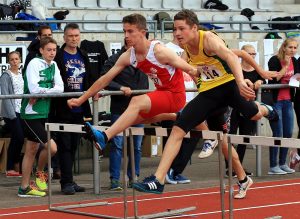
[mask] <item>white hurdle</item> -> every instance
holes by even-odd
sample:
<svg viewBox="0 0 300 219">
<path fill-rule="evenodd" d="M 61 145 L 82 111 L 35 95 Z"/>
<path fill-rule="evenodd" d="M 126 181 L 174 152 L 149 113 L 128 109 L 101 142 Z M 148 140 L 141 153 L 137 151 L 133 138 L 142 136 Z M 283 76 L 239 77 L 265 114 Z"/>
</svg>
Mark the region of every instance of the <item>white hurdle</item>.
<svg viewBox="0 0 300 219">
<path fill-rule="evenodd" d="M 147 128 L 130 127 L 123 132 L 123 133 L 118 134 L 124 137 L 124 149 L 123 153 L 124 157 L 123 168 L 123 185 L 126 185 L 127 156 L 127 137 L 129 136 L 130 141 L 131 155 L 131 166 L 134 167 L 134 154 L 133 135 L 146 135 L 165 136 L 169 136 L 171 129 L 169 129 L 158 127 L 145 127 Z M 193 130 L 184 137 L 188 138 L 197 136 L 203 139 L 214 139 L 219 141 L 219 157 L 220 179 L 222 218 L 225 218 L 224 197 L 223 167 L 223 162 L 221 162 L 222 156 L 222 142 L 223 136 L 222 132 L 208 131 L 195 131 Z M 74 208 L 78 208 L 95 206 L 104 205 L 110 204 L 106 202 L 100 202 L 88 204 L 69 205 L 65 206 L 53 207 L 51 200 L 52 194 L 51 177 L 49 180 L 49 191 L 48 202 L 49 210 L 80 215 L 83 215 L 100 218 L 108 218 L 119 219 L 119 217 L 89 213 L 72 210 L 70 209 Z M 124 199 L 124 218 L 141 218 L 145 219 L 152 218 L 158 218 L 170 216 L 176 216 L 188 211 L 196 210 L 195 206 L 179 209 L 171 210 L 154 214 L 139 216 L 137 208 L 137 200 L 135 191 L 133 188 L 134 213 L 134 217 L 128 217 L 127 212 L 127 188 L 128 187 L 124 186 L 124 191 L 123 195 Z M 47 123 L 45 124 L 48 136 L 48 145 L 49 143 L 48 152 L 48 169 L 51 169 L 50 142 L 50 131 L 61 132 L 67 132 L 84 133 L 84 125 L 71 124 Z M 98 130 L 104 131 L 107 127 L 101 126 L 93 126 Z M 132 176 L 135 176 L 135 168 L 131 168 L 132 170 Z M 100 182 L 98 185 L 94 185 L 94 187 L 100 187 Z M 135 182 L 135 177 L 133 177 L 133 178 Z"/>
</svg>

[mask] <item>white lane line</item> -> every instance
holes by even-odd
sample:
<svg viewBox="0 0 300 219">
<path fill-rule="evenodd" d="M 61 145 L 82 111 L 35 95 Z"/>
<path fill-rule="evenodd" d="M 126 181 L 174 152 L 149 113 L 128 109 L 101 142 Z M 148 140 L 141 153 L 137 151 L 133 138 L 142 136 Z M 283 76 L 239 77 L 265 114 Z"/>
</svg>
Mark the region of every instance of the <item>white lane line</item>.
<svg viewBox="0 0 300 219">
<path fill-rule="evenodd" d="M 180 198 L 190 197 L 197 196 L 220 194 L 220 191 L 214 191 L 216 192 L 211 192 L 197 193 L 182 195 L 178 195 L 163 197 L 152 198 L 138 199 L 138 202 L 150 201 L 157 200 L 169 199 Z M 296 182 L 298 183 L 290 183 L 274 185 L 267 186 L 263 186 L 251 188 L 249 190 L 265 189 L 272 188 L 288 186 L 300 185 L 300 182 Z M 44 210 L 28 211 L 18 212 L 12 213 L 0 214 L 0 217 L 3 216 L 15 215 L 22 214 L 42 212 L 49 211 L 48 209 Z M 111 205 L 116 204 L 124 204 L 124 202 L 122 201 L 118 201 L 114 202 L 112 202 L 108 203 Z M 174 193 L 183 192 L 181 191 L 172 191 L 170 192 L 167 193 Z M 193 190 L 187 190 L 190 191 L 195 191 L 200 189 L 195 189 Z M 134 202 L 133 201 L 133 200 L 128 201 L 128 203 Z M 221 211 L 217 211 L 214 213 L 218 213 Z M 208 189 L 206 188 L 201 188 L 201 190 L 204 189 Z M 234 209 L 234 211 L 237 210 L 239 209 Z M 33 207 L 31 206 L 26 206 L 29 207 Z M 81 203 L 83 202 L 85 201 L 81 201 Z M 228 190 L 225 191 L 228 192 Z"/>
<path fill-rule="evenodd" d="M 18 212 L 12 213 L 0 214 L 0 217 L 5 216 L 11 216 L 15 215 L 28 214 L 34 213 L 45 212 L 49 212 L 49 210 L 48 209 L 44 209 L 44 210 L 29 211 Z"/>
<path fill-rule="evenodd" d="M 251 210 L 255 209 L 266 208 L 282 206 L 291 205 L 300 204 L 300 201 L 296 201 L 298 202 L 291 202 L 283 203 L 268 205 L 255 206 L 244 208 L 238 208 L 232 210 L 234 211 L 240 211 Z M 187 217 L 191 217 L 204 215 L 217 214 L 221 213 L 221 211 L 213 211 L 209 212 L 205 212 L 193 214 L 184 214 L 176 216 L 164 217 L 165 218 L 170 218 Z M 225 212 L 229 212 L 228 208 Z"/>
</svg>

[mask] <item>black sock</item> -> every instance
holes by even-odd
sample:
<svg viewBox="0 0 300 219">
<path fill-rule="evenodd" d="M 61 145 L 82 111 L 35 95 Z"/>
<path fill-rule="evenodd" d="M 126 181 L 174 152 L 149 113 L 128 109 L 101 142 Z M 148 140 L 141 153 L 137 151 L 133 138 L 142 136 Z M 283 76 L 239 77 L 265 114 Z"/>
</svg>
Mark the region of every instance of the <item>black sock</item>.
<svg viewBox="0 0 300 219">
<path fill-rule="evenodd" d="M 248 179 L 246 175 L 245 178 L 243 180 L 239 180 L 240 185 L 241 184 L 247 182 Z"/>
<path fill-rule="evenodd" d="M 102 132 L 104 137 L 105 143 L 105 145 L 108 141 L 108 138 L 105 132 Z"/>
</svg>

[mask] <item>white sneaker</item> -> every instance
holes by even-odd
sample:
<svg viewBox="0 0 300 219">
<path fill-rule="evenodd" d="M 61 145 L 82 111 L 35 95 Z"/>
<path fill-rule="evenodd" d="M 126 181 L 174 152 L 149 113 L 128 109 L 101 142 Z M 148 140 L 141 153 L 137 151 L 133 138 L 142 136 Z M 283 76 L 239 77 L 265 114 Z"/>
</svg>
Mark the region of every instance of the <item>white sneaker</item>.
<svg viewBox="0 0 300 219">
<path fill-rule="evenodd" d="M 295 171 L 295 170 L 288 167 L 288 165 L 284 164 L 286 165 L 280 165 L 279 168 L 284 171 L 288 174 L 294 173 Z"/>
<path fill-rule="evenodd" d="M 201 159 L 206 158 L 212 155 L 214 150 L 218 144 L 218 140 L 205 140 L 203 146 L 202 150 L 198 156 Z"/>
<path fill-rule="evenodd" d="M 268 172 L 269 175 L 284 175 L 288 173 L 283 170 L 277 165 L 278 166 L 273 167 L 272 166 Z"/>
<path fill-rule="evenodd" d="M 253 180 L 249 177 L 247 175 L 247 180 L 246 182 L 241 184 L 239 182 L 238 184 L 239 188 L 238 193 L 233 197 L 236 199 L 243 199 L 246 195 L 247 191 L 251 186 L 253 184 Z"/>
</svg>

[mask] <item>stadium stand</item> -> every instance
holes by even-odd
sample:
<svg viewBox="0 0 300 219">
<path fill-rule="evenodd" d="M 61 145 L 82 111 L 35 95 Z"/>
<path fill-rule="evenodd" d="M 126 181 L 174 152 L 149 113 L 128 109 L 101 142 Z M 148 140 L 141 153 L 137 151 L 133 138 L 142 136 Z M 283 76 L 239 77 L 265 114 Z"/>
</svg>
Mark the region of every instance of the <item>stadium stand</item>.
<svg viewBox="0 0 300 219">
<path fill-rule="evenodd" d="M 227 21 L 231 21 L 231 15 L 229 14 L 224 15 L 218 14 L 216 14 L 212 16 L 212 20 L 215 21 L 222 21 L 226 22 Z M 214 24 L 221 27 L 223 27 L 223 30 L 232 30 L 231 25 L 229 24 Z"/>
<path fill-rule="evenodd" d="M 119 5 L 118 0 L 99 0 L 99 7 L 104 8 L 119 8 Z"/>
<path fill-rule="evenodd" d="M 270 16 L 264 15 L 258 15 L 254 14 L 251 18 L 251 21 L 268 21 L 270 18 Z M 269 25 L 267 24 L 252 24 L 251 27 L 256 26 L 261 30 L 265 30 L 270 29 Z"/>
<path fill-rule="evenodd" d="M 83 30 L 87 30 L 100 31 L 106 30 L 105 25 L 105 23 L 83 23 Z M 106 20 L 106 16 L 102 13 L 98 14 L 94 13 L 88 13 L 83 15 L 83 20 L 91 20 L 104 21 Z"/>
<path fill-rule="evenodd" d="M 66 0 L 54 0 L 54 5 L 55 7 L 64 8 L 73 8 L 75 7 L 75 3 L 74 1 Z"/>
<path fill-rule="evenodd" d="M 257 5 L 257 3 L 258 5 L 257 0 L 248 0 L 246 1 L 240 1 L 240 7 L 241 9 L 248 8 L 253 9 L 251 10 L 256 10 L 258 8 Z"/>
<path fill-rule="evenodd" d="M 172 9 L 181 10 L 182 8 L 182 1 L 180 0 L 162 0 L 162 7 L 166 9 Z"/>
<path fill-rule="evenodd" d="M 273 9 L 274 1 L 275 0 L 258 0 L 258 8 L 261 9 L 267 10 L 271 10 Z"/>
<path fill-rule="evenodd" d="M 123 26 L 122 23 L 107 23 L 106 28 L 108 30 L 114 30 L 119 31 L 123 30 Z M 111 13 L 107 15 L 106 18 L 107 21 L 122 21 L 123 18 L 124 17 L 117 13 Z"/>
<path fill-rule="evenodd" d="M 120 2 L 120 6 L 123 8 L 133 9 L 137 9 L 141 8 L 141 0 L 121 0 Z"/>
<path fill-rule="evenodd" d="M 203 0 L 183 0 L 182 3 L 182 8 L 186 9 L 190 9 L 197 10 L 201 9 L 202 1 Z"/>
<path fill-rule="evenodd" d="M 228 6 L 229 8 L 229 10 L 240 10 L 239 4 L 239 0 L 222 0 L 222 3 Z"/>
<path fill-rule="evenodd" d="M 149 9 L 161 9 L 162 5 L 162 1 L 160 0 L 142 0 L 142 8 Z"/>
<path fill-rule="evenodd" d="M 247 17 L 242 15 L 236 14 L 231 17 L 232 21 L 249 21 Z M 251 28 L 249 24 L 242 24 L 242 29 L 245 30 L 251 30 Z M 239 30 L 240 28 L 240 24 L 232 24 L 231 26 L 233 30 Z"/>
<path fill-rule="evenodd" d="M 98 6 L 98 1 L 96 0 L 77 0 L 76 2 L 76 6 L 79 7 L 95 8 L 99 7 Z"/>
</svg>

